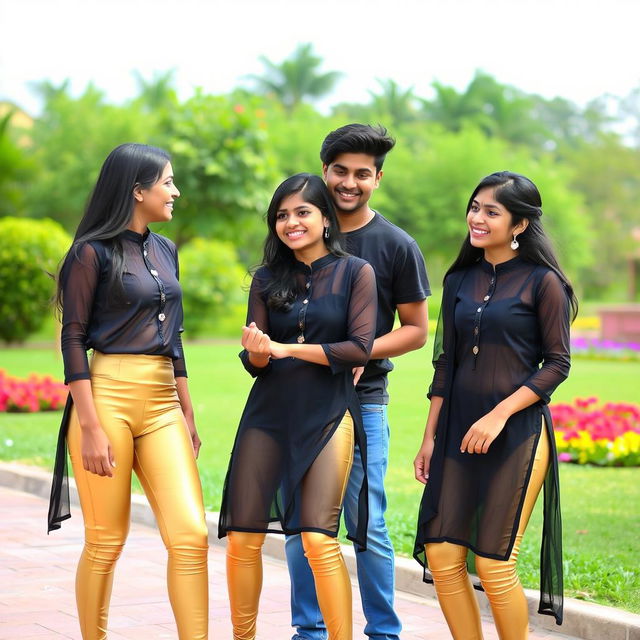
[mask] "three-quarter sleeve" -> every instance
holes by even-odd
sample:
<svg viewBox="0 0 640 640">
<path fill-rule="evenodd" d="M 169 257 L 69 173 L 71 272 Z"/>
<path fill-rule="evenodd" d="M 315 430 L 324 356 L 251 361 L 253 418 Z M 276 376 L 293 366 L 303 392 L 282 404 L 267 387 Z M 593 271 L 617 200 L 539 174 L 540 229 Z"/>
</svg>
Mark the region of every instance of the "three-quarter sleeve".
<svg viewBox="0 0 640 640">
<path fill-rule="evenodd" d="M 323 343 L 322 347 L 327 357 L 331 371 L 335 374 L 356 367 L 363 366 L 368 362 L 375 336 L 377 311 L 377 295 L 374 270 L 370 265 L 365 263 L 360 268 L 353 282 L 349 302 L 348 317 L 347 340 L 334 343 Z"/>
<path fill-rule="evenodd" d="M 453 330 L 453 316 L 455 301 L 455 296 L 460 279 L 459 274 L 447 276 L 444 282 L 441 304 L 435 336 L 432 360 L 434 368 L 434 375 L 426 397 L 430 400 L 433 396 L 444 397 L 446 392 L 449 361 L 449 353 L 452 346 L 451 334 Z"/>
<path fill-rule="evenodd" d="M 570 308 L 567 292 L 561 280 L 553 271 L 549 271 L 543 276 L 536 293 L 536 310 L 540 332 L 542 352 L 542 367 L 525 381 L 524 385 L 530 388 L 547 404 L 550 400 L 550 396 L 558 385 L 567 378 L 570 367 Z"/>
<path fill-rule="evenodd" d="M 254 276 L 251 284 L 248 303 L 246 325 L 249 326 L 251 322 L 255 322 L 256 326 L 265 333 L 269 334 L 269 328 L 268 309 L 263 294 L 266 278 L 265 272 L 261 269 Z M 251 362 L 249 358 L 249 353 L 245 348 L 238 354 L 246 370 L 253 378 L 264 374 L 270 370 L 271 366 L 271 361 L 264 367 L 255 367 Z"/>
<path fill-rule="evenodd" d="M 80 247 L 72 247 L 61 271 L 61 281 L 63 308 L 61 342 L 66 384 L 81 379 L 91 379 L 87 354 L 87 334 L 91 318 L 95 294 L 100 275 L 100 262 L 96 250 L 88 243 Z"/>
<path fill-rule="evenodd" d="M 184 329 L 181 321 L 175 337 L 175 346 L 178 357 L 173 360 L 174 373 L 174 377 L 187 377 L 186 361 L 185 358 L 181 335 Z M 175 272 L 176 278 L 179 282 L 179 262 L 177 250 L 174 245 L 175 265 Z M 180 299 L 181 317 L 183 317 L 182 306 L 182 299 Z"/>
<path fill-rule="evenodd" d="M 442 315 L 442 308 L 441 308 L 434 340 L 433 358 L 434 374 L 431 384 L 428 391 L 427 396 L 430 400 L 433 396 L 439 396 L 441 397 L 445 395 L 446 385 L 447 366 L 448 366 L 447 354 L 444 348 L 444 338 L 443 334 L 444 330 Z"/>
</svg>

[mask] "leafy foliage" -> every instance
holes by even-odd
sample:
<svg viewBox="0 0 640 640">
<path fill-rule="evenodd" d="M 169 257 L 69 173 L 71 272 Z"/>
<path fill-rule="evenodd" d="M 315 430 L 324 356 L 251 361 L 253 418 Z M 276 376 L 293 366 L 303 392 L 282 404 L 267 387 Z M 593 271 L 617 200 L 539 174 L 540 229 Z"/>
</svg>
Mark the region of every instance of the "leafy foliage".
<svg viewBox="0 0 640 640">
<path fill-rule="evenodd" d="M 158 137 L 158 144 L 165 147 L 171 153 L 176 174 L 176 182 L 182 194 L 176 205 L 176 214 L 172 223 L 165 231 L 174 237 L 179 246 L 197 236 L 212 237 L 232 241 L 239 247 L 258 246 L 262 233 L 262 214 L 266 209 L 276 177 L 276 165 L 270 151 L 264 118 L 265 114 L 257 99 L 244 104 L 229 97 L 205 95 L 199 92 L 171 112 L 166 132 Z"/>
<path fill-rule="evenodd" d="M 188 337 L 199 336 L 203 328 L 212 326 L 211 318 L 230 313 L 236 306 L 243 303 L 242 284 L 246 272 L 238 263 L 236 251 L 232 243 L 196 238 L 183 247 L 180 252 L 181 280 L 185 320 L 184 325 Z"/>
<path fill-rule="evenodd" d="M 322 63 L 322 58 L 313 53 L 311 44 L 305 43 L 299 45 L 289 58 L 280 63 L 275 63 L 264 56 L 259 57 L 265 68 L 264 75 L 251 75 L 250 78 L 254 81 L 259 92 L 273 96 L 278 99 L 288 112 L 292 112 L 306 97 L 317 98 L 323 97 L 331 91 L 341 76 L 341 72 L 331 71 L 322 73 L 318 70 Z"/>
<path fill-rule="evenodd" d="M 500 138 L 491 137 L 475 128 L 468 126 L 461 132 L 444 131 L 441 127 L 416 124 L 400 129 L 400 133 L 410 144 L 398 145 L 389 155 L 384 166 L 385 174 L 373 205 L 416 238 L 426 257 L 434 281 L 439 280 L 446 266 L 452 262 L 466 234 L 465 213 L 468 197 L 481 178 L 496 170 L 509 169 L 530 176 L 538 186 L 543 195 L 544 223 L 559 250 L 563 266 L 573 273 L 591 259 L 588 250 L 587 231 L 581 223 L 582 204 L 579 197 L 565 186 L 571 177 L 547 156 L 535 158 L 527 148 L 510 145 Z"/>
<path fill-rule="evenodd" d="M 0 117 L 0 215 L 16 215 L 22 213 L 24 200 L 23 182 L 27 179 L 32 170 L 31 163 L 24 150 L 20 148 L 11 135 L 10 126 L 14 111 L 10 110 L 4 115 Z"/>
<path fill-rule="evenodd" d="M 262 218 L 276 183 L 299 170 L 320 173 L 319 148 L 326 133 L 348 122 L 383 123 L 398 142 L 386 161 L 384 179 L 371 204 L 418 239 L 435 282 L 453 258 L 464 234 L 464 207 L 468 195 L 481 176 L 505 168 L 529 175 L 540 187 L 545 215 L 543 220 L 581 297 L 602 299 L 639 298 L 640 290 L 630 274 L 639 267 L 640 211 L 636 205 L 640 177 L 639 89 L 625 98 L 600 97 L 581 108 L 563 98 L 546 99 L 500 82 L 480 70 L 464 90 L 435 82 L 432 96 L 425 99 L 391 79 L 380 79 L 368 102 L 336 105 L 331 115 L 322 115 L 308 103 L 328 93 L 339 75 L 321 72 L 322 61 L 307 43 L 280 64 L 262 58 L 266 73 L 254 78 L 258 90 L 238 89 L 226 96 L 206 95 L 200 91 L 187 100 L 178 100 L 172 70 L 146 78 L 137 73 L 139 96 L 123 106 L 107 104 L 101 91 L 90 85 L 78 98 L 71 97 L 68 81 L 58 86 L 43 82 L 37 87 L 44 99 L 44 112 L 35 122 L 28 147 L 16 146 L 17 137 L 0 122 L 0 213 L 54 218 L 69 230 L 76 226 L 102 161 L 113 147 L 124 141 L 148 142 L 168 149 L 173 155 L 177 183 L 182 193 L 173 222 L 161 230 L 181 245 L 197 236 L 232 241 L 244 265 L 257 262 L 264 231 Z"/>
<path fill-rule="evenodd" d="M 40 327 L 50 312 L 49 302 L 54 290 L 54 280 L 48 275 L 54 273 L 59 262 L 70 245 L 71 239 L 57 223 L 51 220 L 43 220 L 39 221 L 6 217 L 0 219 L 0 236 L 2 240 L 0 247 L 0 316 L 2 320 L 0 327 L 0 340 L 8 343 L 21 342 Z"/>
<path fill-rule="evenodd" d="M 109 152 L 121 143 L 148 140 L 155 120 L 152 114 L 144 113 L 141 107 L 133 105 L 125 107 L 107 104 L 101 91 L 90 85 L 79 98 L 71 97 L 67 82 L 58 87 L 48 84 L 40 85 L 39 90 L 45 100 L 43 113 L 35 122 L 32 133 L 32 156 L 37 167 L 37 177 L 29 186 L 26 202 L 27 213 L 34 218 L 48 217 L 59 221 L 69 232 L 77 226 L 101 166 Z"/>
</svg>

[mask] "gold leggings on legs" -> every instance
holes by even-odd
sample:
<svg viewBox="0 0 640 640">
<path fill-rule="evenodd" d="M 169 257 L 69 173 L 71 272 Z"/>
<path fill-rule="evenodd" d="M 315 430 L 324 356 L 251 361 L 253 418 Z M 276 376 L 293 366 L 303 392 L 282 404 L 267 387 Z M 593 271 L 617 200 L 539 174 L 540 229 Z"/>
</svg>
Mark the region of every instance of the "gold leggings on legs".
<svg viewBox="0 0 640 640">
<path fill-rule="evenodd" d="M 500 640 L 525 640 L 528 636 L 528 610 L 526 598 L 516 571 L 516 563 L 523 535 L 544 480 L 549 464 L 549 446 L 546 428 L 544 424 L 535 454 L 532 472 L 526 492 L 519 525 L 512 552 L 508 560 L 503 561 L 476 556 L 476 569 L 490 605 Z M 479 640 L 483 639 L 479 609 L 466 567 L 467 547 L 443 542 L 426 544 L 425 549 L 439 602 L 454 640 Z"/>
<path fill-rule="evenodd" d="M 352 603 L 351 584 L 337 538 L 322 533 L 305 531 L 301 533 L 302 543 L 313 574 L 319 604 L 329 635 L 329 640 L 352 640 Z M 262 585 L 262 547 L 265 537 L 264 533 L 232 531 L 228 533 L 227 552 L 227 575 L 233 630 L 233 640 L 254 640 L 256 636 L 256 623 L 260 593 Z M 337 485 L 340 495 L 336 496 L 336 504 L 341 506 L 353 460 L 354 439 L 352 419 L 348 411 L 338 428 L 307 474 L 314 474 L 314 467 L 326 469 L 328 455 L 337 459 L 341 480 Z"/>
<path fill-rule="evenodd" d="M 69 425 L 68 444 L 84 518 L 85 545 L 76 574 L 76 595 L 81 632 L 83 640 L 104 640 L 107 636 L 107 622 L 114 567 L 127 537 L 130 517 L 131 471 L 135 471 L 152 506 L 168 556 L 167 576 L 169 595 L 176 621 L 180 640 L 199 640 L 208 638 L 208 580 L 207 565 L 208 543 L 201 487 L 188 430 L 178 401 L 171 359 L 160 356 L 128 355 L 108 355 L 95 353 L 91 366 L 93 395 L 100 422 L 110 441 L 116 464 L 112 478 L 101 477 L 84 470 L 81 455 L 81 432 L 74 409 Z"/>
</svg>

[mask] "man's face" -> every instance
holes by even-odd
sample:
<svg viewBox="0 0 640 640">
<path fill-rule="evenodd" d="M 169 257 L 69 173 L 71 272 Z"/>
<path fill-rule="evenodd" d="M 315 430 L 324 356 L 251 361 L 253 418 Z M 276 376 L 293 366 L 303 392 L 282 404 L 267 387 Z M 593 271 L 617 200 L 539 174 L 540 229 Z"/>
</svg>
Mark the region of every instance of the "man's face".
<svg viewBox="0 0 640 640">
<path fill-rule="evenodd" d="M 323 165 L 323 176 L 336 207 L 340 213 L 356 213 L 366 206 L 373 192 L 378 187 L 383 171 L 377 172 L 374 157 L 363 153 L 345 153 L 338 156 L 328 165 Z"/>
</svg>

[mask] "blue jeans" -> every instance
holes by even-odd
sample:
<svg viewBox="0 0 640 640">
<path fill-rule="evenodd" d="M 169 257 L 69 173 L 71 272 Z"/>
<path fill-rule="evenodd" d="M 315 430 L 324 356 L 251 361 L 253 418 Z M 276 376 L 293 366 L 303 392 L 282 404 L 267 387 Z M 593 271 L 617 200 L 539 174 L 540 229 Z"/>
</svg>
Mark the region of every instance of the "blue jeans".
<svg viewBox="0 0 640 640">
<path fill-rule="evenodd" d="M 369 496 L 369 512 L 367 550 L 355 553 L 360 591 L 364 614 L 367 621 L 364 632 L 371 640 L 399 640 L 401 624 L 394 610 L 394 590 L 395 586 L 394 553 L 385 523 L 386 499 L 384 488 L 384 479 L 388 465 L 389 431 L 386 405 L 374 404 L 362 404 L 363 423 L 367 439 L 367 469 Z M 297 631 L 293 640 L 326 640 L 327 633 L 317 601 L 312 573 L 304 555 L 300 535 L 287 537 L 285 547 L 292 587 L 291 592 L 292 625 Z M 354 461 L 344 502 L 345 521 L 348 531 L 355 531 L 358 492 L 364 472 L 359 451 L 356 447 Z"/>
</svg>

